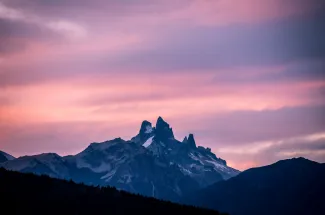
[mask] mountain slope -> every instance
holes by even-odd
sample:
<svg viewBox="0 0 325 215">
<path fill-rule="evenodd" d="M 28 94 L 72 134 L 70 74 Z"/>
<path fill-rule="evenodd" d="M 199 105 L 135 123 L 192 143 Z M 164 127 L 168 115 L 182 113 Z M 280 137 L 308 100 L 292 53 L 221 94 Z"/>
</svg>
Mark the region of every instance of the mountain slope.
<svg viewBox="0 0 325 215">
<path fill-rule="evenodd" d="M 215 211 L 180 205 L 151 198 L 147 198 L 140 196 L 118 191 L 113 188 L 105 187 L 99 188 L 82 185 L 67 181 L 50 178 L 46 176 L 39 176 L 8 171 L 0 167 L 0 192 L 2 196 L 1 205 L 1 211 L 10 212 L 10 214 L 63 214 L 113 214 L 195 214 L 213 214 L 218 215 L 219 213 Z"/>
<path fill-rule="evenodd" d="M 68 174 L 68 170 L 66 166 L 65 165 L 65 161 L 58 155 L 54 153 L 46 153 L 42 154 L 33 156 L 24 156 L 10 161 L 2 164 L 2 167 L 10 169 L 15 171 L 26 172 L 32 172 L 36 174 L 44 174 L 48 175 L 52 177 L 60 178 L 64 178 Z"/>
<path fill-rule="evenodd" d="M 325 164 L 321 164 L 302 158 L 284 160 L 268 166 L 250 169 L 233 178 L 226 181 L 219 182 L 196 193 L 189 203 L 211 208 L 217 208 L 221 211 L 226 211 L 233 215 L 243 215 L 247 214 L 254 215 L 269 215 L 274 214 L 281 215 L 296 214 L 294 215 L 305 214 L 311 214 L 316 215 L 325 214 Z"/>
<path fill-rule="evenodd" d="M 91 185 L 109 185 L 127 191 L 153 197 L 175 201 L 179 201 L 182 197 L 189 193 L 217 182 L 237 175 L 240 172 L 227 166 L 226 161 L 219 158 L 208 149 L 201 147 L 197 147 L 192 133 L 181 142 L 175 139 L 172 128 L 160 117 L 159 117 L 154 128 L 149 121 L 143 121 L 138 134 L 129 141 L 118 138 L 100 143 L 92 143 L 83 151 L 76 155 L 62 157 L 53 153 L 48 153 L 32 156 L 24 156 L 0 165 L 7 169 L 23 172 L 31 172 L 39 175 L 43 174 L 62 179 L 71 179 L 77 182 L 82 182 Z"/>
<path fill-rule="evenodd" d="M 0 151 L 0 163 L 3 163 L 7 161 L 13 160 L 16 158 L 12 156 L 11 155 L 6 153 L 2 151 Z"/>
<path fill-rule="evenodd" d="M 189 192 L 186 190 L 198 189 L 199 187 L 196 181 L 185 175 L 174 165 L 167 165 L 166 162 L 158 157 L 152 156 L 152 153 L 145 148 L 133 142 L 125 141 L 120 138 L 119 138 L 103 143 L 93 143 L 84 151 L 72 157 L 66 158 L 70 164 L 74 163 L 79 168 L 87 168 L 99 174 L 102 174 L 100 178 L 102 180 L 100 184 L 113 186 L 130 192 L 139 193 L 143 194 L 143 195 L 178 201 L 177 197 Z"/>
</svg>

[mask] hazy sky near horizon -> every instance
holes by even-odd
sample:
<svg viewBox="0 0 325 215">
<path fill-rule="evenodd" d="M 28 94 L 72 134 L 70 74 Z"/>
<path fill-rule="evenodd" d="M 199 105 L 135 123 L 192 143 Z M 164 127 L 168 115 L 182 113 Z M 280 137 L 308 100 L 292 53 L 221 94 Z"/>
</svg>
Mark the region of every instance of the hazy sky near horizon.
<svg viewBox="0 0 325 215">
<path fill-rule="evenodd" d="M 210 147 L 217 156 L 227 160 L 230 166 L 243 170 L 250 167 L 264 165 L 282 159 L 301 156 L 325 163 L 325 2 L 320 0 L 96 0 L 0 0 L 0 149 L 16 156 L 53 152 L 63 155 L 78 153 L 92 143 L 120 137 L 128 139 L 137 134 L 142 120 L 150 120 L 154 125 L 158 116 L 162 116 L 172 127 L 177 138 L 181 140 L 189 133 L 194 133 L 198 145 Z"/>
</svg>

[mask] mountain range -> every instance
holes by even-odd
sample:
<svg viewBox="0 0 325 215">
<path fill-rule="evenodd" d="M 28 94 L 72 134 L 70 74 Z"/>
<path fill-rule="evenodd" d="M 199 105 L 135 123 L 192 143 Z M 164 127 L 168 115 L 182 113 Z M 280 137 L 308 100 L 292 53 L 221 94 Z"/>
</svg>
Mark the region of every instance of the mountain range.
<svg viewBox="0 0 325 215">
<path fill-rule="evenodd" d="M 178 141 L 175 137 L 172 129 L 169 124 L 159 117 L 154 128 L 149 121 L 143 121 L 138 134 L 129 140 L 119 138 L 99 143 L 92 143 L 84 150 L 76 155 L 60 156 L 54 153 L 47 153 L 31 156 L 24 156 L 16 158 L 0 150 L 0 166 L 8 170 L 47 176 L 58 179 L 73 180 L 69 182 L 59 182 L 54 179 L 51 183 L 48 179 L 15 175 L 5 170 L 1 170 L 0 180 L 7 179 L 10 183 L 1 183 L 1 189 L 5 190 L 12 199 L 5 199 L 12 203 L 17 202 L 16 196 L 28 195 L 32 192 L 26 187 L 28 183 L 36 185 L 39 181 L 57 196 L 71 195 L 67 201 L 59 203 L 66 204 L 66 208 L 76 210 L 76 204 L 81 212 L 83 198 L 95 198 L 100 202 L 100 211 L 104 211 L 109 201 L 106 201 L 105 186 L 111 186 L 124 191 L 141 194 L 145 196 L 172 201 L 193 206 L 197 206 L 228 213 L 232 215 L 304 215 L 308 214 L 319 215 L 325 214 L 325 165 L 302 158 L 297 158 L 282 160 L 270 165 L 251 169 L 241 172 L 228 166 L 225 160 L 219 158 L 208 149 L 197 145 L 193 134 L 184 137 L 183 141 Z M 140 211 L 151 211 L 147 209 L 138 210 L 136 205 L 130 203 L 140 201 L 143 208 L 141 197 L 135 196 L 129 202 L 130 207 Z M 120 195 L 110 190 L 107 194 L 110 199 L 119 205 L 124 204 L 115 199 Z M 47 192 L 38 189 L 38 194 L 34 197 L 42 201 Z M 76 186 L 74 182 L 96 186 L 100 184 L 99 188 Z M 20 187 L 16 190 L 14 182 L 7 178 L 8 175 L 16 180 Z M 99 204 L 98 202 L 94 201 L 83 210 L 94 210 L 92 204 Z M 72 190 L 71 194 L 65 190 Z M 88 197 L 84 197 L 86 190 Z M 23 207 L 32 207 L 27 204 Z M 58 202 L 57 198 L 51 199 Z"/>
<path fill-rule="evenodd" d="M 62 179 L 71 179 L 76 182 L 81 182 L 90 185 L 113 186 L 119 189 L 152 197 L 174 201 L 179 201 L 185 196 L 197 190 L 204 188 L 217 182 L 226 180 L 239 174 L 239 171 L 228 166 L 225 160 L 219 158 L 208 148 L 197 146 L 193 134 L 190 134 L 181 141 L 175 139 L 173 131 L 169 124 L 159 117 L 154 128 L 149 121 L 143 121 L 138 134 L 130 140 L 124 140 L 119 138 L 99 143 L 92 143 L 83 151 L 75 155 L 66 156 L 62 157 L 54 153 L 48 153 L 31 156 L 23 156 L 16 159 L 6 153 L 0 153 L 0 166 L 10 170 L 34 173 L 40 175 L 47 175 L 51 177 Z"/>
</svg>

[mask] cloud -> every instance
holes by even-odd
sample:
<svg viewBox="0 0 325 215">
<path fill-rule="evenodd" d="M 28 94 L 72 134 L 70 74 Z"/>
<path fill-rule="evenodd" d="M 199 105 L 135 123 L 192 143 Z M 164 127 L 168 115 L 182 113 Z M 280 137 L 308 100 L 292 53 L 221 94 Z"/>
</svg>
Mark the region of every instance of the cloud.
<svg viewBox="0 0 325 215">
<path fill-rule="evenodd" d="M 312 59 L 296 61 L 285 65 L 267 67 L 253 68 L 248 68 L 240 70 L 228 70 L 230 72 L 216 73 L 215 78 L 213 80 L 214 83 L 226 82 L 229 84 L 238 84 L 242 85 L 247 84 L 252 84 L 256 83 L 263 84 L 296 83 L 306 83 L 325 82 L 325 57 L 320 59 Z"/>
<path fill-rule="evenodd" d="M 41 40 L 45 38 L 52 39 L 53 39 L 56 34 L 47 29 L 41 28 L 35 25 L 30 23 L 26 23 L 15 20 L 6 19 L 4 18 L 0 18 L 0 28 L 2 29 L 0 32 L 0 37 L 2 38 L 27 39 L 36 39 Z"/>
<path fill-rule="evenodd" d="M 271 151 L 271 150 L 281 155 L 282 154 L 298 152 L 306 151 L 316 151 L 325 149 L 325 133 L 316 133 L 308 135 L 292 137 L 283 139 L 260 142 L 250 143 L 250 144 L 232 148 L 220 148 L 218 151 L 222 153 L 247 154 L 258 154 L 266 150 Z"/>
<path fill-rule="evenodd" d="M 106 24 L 115 25 L 114 21 L 128 20 L 128 21 L 149 16 L 154 20 L 157 13 L 162 14 L 165 18 L 167 13 L 177 10 L 188 4 L 188 0 L 176 0 L 171 2 L 160 0 L 138 0 L 134 1 L 98 0 L 94 0 L 90 1 L 86 0 L 58 0 L 54 1 L 42 0 L 31 0 L 27 2 L 23 0 L 1 0 L 7 5 L 16 8 L 21 8 L 31 13 L 36 13 L 41 16 L 45 16 L 53 18 L 61 17 L 69 20 L 71 19 L 81 21 L 91 21 L 95 24 L 95 22 L 101 22 L 105 21 Z"/>
<path fill-rule="evenodd" d="M 76 122 L 72 121 L 58 122 L 29 123 L 10 125 L 4 125 L 0 122 L 0 149 L 16 156 L 30 155 L 48 152 L 56 152 L 62 155 L 67 155 L 79 153 L 87 147 L 91 142 L 100 142 L 115 138 L 120 136 L 124 138 L 131 138 L 128 136 L 122 136 L 126 131 L 130 131 L 130 125 L 126 123 L 122 125 L 120 121 L 108 120 L 104 121 L 82 121 Z M 134 135 L 136 134 L 137 130 L 134 130 Z M 136 126 L 131 126 L 131 130 Z M 128 135 L 132 135 L 132 131 L 131 133 Z"/>
<path fill-rule="evenodd" d="M 130 29 L 141 32 L 141 36 L 145 35 L 141 46 L 133 47 L 114 54 L 109 50 L 105 52 L 88 54 L 87 49 L 74 53 L 74 60 L 68 62 L 71 58 L 67 57 L 63 62 L 53 62 L 54 66 L 59 65 L 69 70 L 77 64 L 83 64 L 83 68 L 99 68 L 107 71 L 126 70 L 130 71 L 136 68 L 161 72 L 186 72 L 196 70 L 202 72 L 206 70 L 242 67 L 263 67 L 281 65 L 303 60 L 307 61 L 311 59 L 322 59 L 325 55 L 325 35 L 324 16 L 316 15 L 311 12 L 307 17 L 286 17 L 281 20 L 268 20 L 261 23 L 241 23 L 218 26 L 201 27 L 195 26 L 182 26 L 170 24 L 166 25 L 163 21 L 150 25 L 146 24 L 151 15 L 150 11 L 157 11 L 158 0 L 147 14 L 148 20 L 142 20 L 142 23 L 120 21 L 124 19 L 137 20 L 137 17 L 122 15 L 117 19 L 109 20 L 100 14 L 96 17 L 100 20 L 88 20 L 94 33 L 102 33 L 103 29 L 110 31 Z M 84 34 L 83 27 L 71 24 L 75 22 L 62 21 L 52 18 L 53 20 L 46 21 L 42 25 L 51 30 L 65 35 L 68 34 L 73 37 Z M 60 1 L 55 4 L 45 1 L 35 1 L 29 6 L 37 10 L 36 5 L 44 5 L 49 10 L 67 7 L 76 8 L 81 7 L 85 9 L 90 6 L 88 2 L 83 2 L 76 6 L 76 1 Z M 92 6 L 96 9 L 100 6 L 110 6 L 111 2 L 105 4 L 104 1 L 95 1 Z M 97 38 L 91 37 L 84 43 L 93 44 Z M 13 4 L 8 0 L 7 4 L 18 7 L 19 3 Z M 123 9 L 127 4 L 119 3 Z M 23 4 L 22 8 L 28 8 L 28 4 Z M 19 14 L 25 14 L 18 10 L 13 10 Z M 70 47 L 67 53 L 77 47 Z M 292 0 L 284 4 L 292 5 Z M 137 25 L 137 29 L 132 28 Z M 146 35 L 149 31 L 150 36 Z M 136 5 L 132 3 L 132 7 Z M 183 2 L 181 4 L 188 5 Z"/>
<path fill-rule="evenodd" d="M 3 18 L 14 20 L 20 20 L 25 18 L 25 17 L 20 11 L 13 9 L 7 7 L 0 2 L 0 17 Z"/>
<path fill-rule="evenodd" d="M 6 39 L 0 37 L 0 56 L 4 54 L 8 54 L 20 51 L 26 47 L 26 43 L 25 42 L 20 40 Z M 1 62 L 4 61 L 1 57 Z"/>
<path fill-rule="evenodd" d="M 287 159 L 295 157 L 304 157 L 321 163 L 325 162 L 325 132 L 319 133 L 310 134 L 302 136 L 298 136 L 276 140 L 271 140 L 262 142 L 258 142 L 247 145 L 232 147 L 228 147 L 226 146 L 215 150 L 219 153 L 231 158 L 232 162 L 237 164 L 239 169 L 246 169 L 245 165 L 239 164 L 248 157 L 252 158 L 251 159 L 250 163 L 254 163 L 254 166 L 268 165 L 279 160 Z"/>
<path fill-rule="evenodd" d="M 87 33 L 86 29 L 82 26 L 73 22 L 65 20 L 55 20 L 49 21 L 45 18 L 43 17 L 39 17 L 35 15 L 28 14 L 20 10 L 12 8 L 6 6 L 2 3 L 0 1 L 0 18 L 15 21 L 21 21 L 21 22 L 34 24 L 41 27 L 47 28 L 65 36 L 75 38 L 80 38 L 84 37 L 88 34 Z"/>
<path fill-rule="evenodd" d="M 189 118 L 183 119 L 182 127 L 190 129 L 188 126 L 196 124 L 195 132 L 197 137 L 203 142 L 211 144 L 210 146 L 216 149 L 225 146 L 231 146 L 234 148 L 241 146 L 246 146 L 253 142 L 276 141 L 297 136 L 302 136 L 325 131 L 325 108 L 323 104 L 322 106 L 313 106 L 291 107 L 282 108 L 274 110 L 268 110 L 254 111 L 250 110 L 246 111 L 237 111 L 225 112 L 217 114 L 201 116 L 193 116 Z"/>
<path fill-rule="evenodd" d="M 3 150 L 11 150 L 18 155 L 48 151 L 58 152 L 62 154 L 72 153 L 82 149 L 91 141 L 110 139 L 117 136 L 128 137 L 138 131 L 138 127 L 143 119 L 154 120 L 159 115 L 166 117 L 175 129 L 176 136 L 181 139 L 190 132 L 195 133 L 198 144 L 211 147 L 215 150 L 228 148 L 247 147 L 261 150 L 264 157 L 254 160 L 254 153 L 240 155 L 225 151 L 218 155 L 234 163 L 235 167 L 241 162 L 251 165 L 267 164 L 268 154 L 263 152 L 268 144 L 276 145 L 279 140 L 285 143 L 269 151 L 269 161 L 298 153 L 322 153 L 322 141 L 315 140 L 312 148 L 305 144 L 291 144 L 292 137 L 297 142 L 304 142 L 298 138 L 324 132 L 324 90 L 325 28 L 324 3 L 319 0 L 240 0 L 220 0 L 216 1 L 188 0 L 165 1 L 161 0 L 120 1 L 100 0 L 89 1 L 83 0 L 0 0 L 0 55 L 0 142 Z"/>
<path fill-rule="evenodd" d="M 62 36 L 46 28 L 40 27 L 31 23 L 26 23 L 15 20 L 12 20 L 0 18 L 0 55 L 4 57 L 12 54 L 19 53 L 28 49 L 30 44 L 34 43 L 40 43 L 57 42 L 62 41 Z"/>
<path fill-rule="evenodd" d="M 258 0 L 243 0 L 239 1 L 235 0 L 221 0 L 215 1 L 193 0 L 188 4 L 189 5 L 181 10 L 177 11 L 172 14 L 173 19 L 179 19 L 192 24 L 210 26 L 223 25 L 227 25 L 235 23 L 259 23 L 272 20 L 277 20 L 294 16 L 304 16 L 312 14 L 325 12 L 325 3 L 321 0 L 266 0 L 262 1 Z"/>
<path fill-rule="evenodd" d="M 138 67 L 145 64 L 148 68 L 160 69 L 165 71 L 199 69 L 215 69 L 245 67 L 257 67 L 281 65 L 291 63 L 302 60 L 321 59 L 325 57 L 325 16 L 313 17 L 314 16 L 305 19 L 293 18 L 288 18 L 281 21 L 270 21 L 262 23 L 246 24 L 241 24 L 222 26 L 181 28 L 177 29 L 171 27 L 170 30 L 166 29 L 161 33 L 152 41 L 149 40 L 146 49 L 138 49 L 123 53 L 119 57 L 103 59 L 110 65 L 117 65 L 127 67 Z"/>
<path fill-rule="evenodd" d="M 53 21 L 55 22 L 50 22 L 45 25 L 46 26 L 50 29 L 54 31 L 56 31 L 66 35 L 67 36 L 75 38 L 83 37 L 87 34 L 85 29 L 82 27 L 74 23 L 67 21 Z"/>
<path fill-rule="evenodd" d="M 312 60 L 308 61 L 304 61 L 296 62 L 289 66 L 282 72 L 281 72 L 274 74 L 269 74 L 264 77 L 265 82 L 266 81 L 319 81 L 325 81 L 325 58 L 321 58 L 321 59 Z M 264 81 L 262 80 L 257 80 L 260 81 Z"/>
</svg>

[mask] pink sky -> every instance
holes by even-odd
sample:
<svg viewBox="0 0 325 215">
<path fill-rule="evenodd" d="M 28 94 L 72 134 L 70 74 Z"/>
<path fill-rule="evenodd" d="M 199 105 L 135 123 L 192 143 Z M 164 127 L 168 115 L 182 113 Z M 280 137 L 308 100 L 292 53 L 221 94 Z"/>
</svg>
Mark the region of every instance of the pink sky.
<svg viewBox="0 0 325 215">
<path fill-rule="evenodd" d="M 227 160 L 230 165 L 241 170 L 274 162 L 278 160 L 296 156 L 302 156 L 325 163 L 325 95 L 325 28 L 324 3 L 319 0 L 203 0 L 151 1 L 143 0 L 126 2 L 113 0 L 69 0 L 55 2 L 36 0 L 0 0 L 0 94 L 0 149 L 16 156 L 46 152 L 56 152 L 61 155 L 74 154 L 87 147 L 90 142 L 102 141 L 119 137 L 127 139 L 136 135 L 143 120 L 148 120 L 154 123 L 158 116 L 165 118 L 172 126 L 176 136 L 180 140 L 189 133 L 194 133 L 198 144 L 212 149 L 217 156 Z"/>
</svg>

